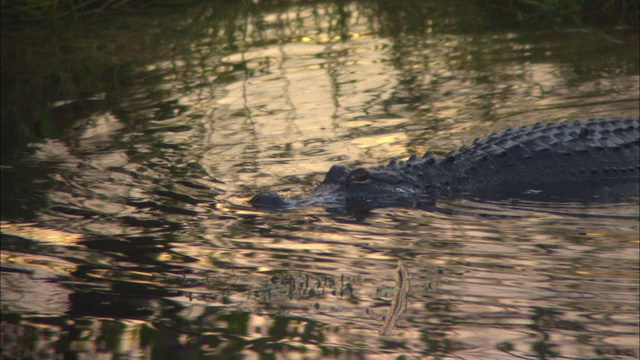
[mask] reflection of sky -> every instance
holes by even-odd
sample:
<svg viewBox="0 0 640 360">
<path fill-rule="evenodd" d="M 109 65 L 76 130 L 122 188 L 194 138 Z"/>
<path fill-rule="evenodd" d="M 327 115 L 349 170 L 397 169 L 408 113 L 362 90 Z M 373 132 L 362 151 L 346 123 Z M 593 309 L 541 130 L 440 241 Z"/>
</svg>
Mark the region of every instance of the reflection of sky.
<svg viewBox="0 0 640 360">
<path fill-rule="evenodd" d="M 222 151 L 224 156 L 243 157 L 244 146 L 233 146 L 239 144 L 255 146 L 256 161 L 262 164 L 260 169 L 270 173 L 275 172 L 268 158 L 275 154 L 267 149 L 290 143 L 294 149 L 287 157 L 306 152 L 348 155 L 358 149 L 351 149 L 351 144 L 333 141 L 347 134 L 351 125 L 344 120 L 384 114 L 383 101 L 390 98 L 397 83 L 397 74 L 389 60 L 390 41 L 369 35 L 361 36 L 360 32 L 366 32 L 368 24 L 354 13 L 360 23 L 352 23 L 350 39 L 330 38 L 326 32 L 329 24 L 325 23 L 317 24 L 312 16 L 302 18 L 297 29 L 292 30 L 295 34 L 272 34 L 277 37 L 292 37 L 291 43 L 277 43 L 248 49 L 244 52 L 222 57 L 221 62 L 234 64 L 245 63 L 251 75 L 242 73 L 237 81 L 224 85 L 221 92 L 224 96 L 215 100 L 213 115 L 216 127 L 212 131 L 210 141 L 216 144 L 229 144 L 229 147 L 217 147 L 206 154 L 205 161 L 209 162 L 223 174 L 227 174 L 227 168 L 234 164 L 221 164 L 218 160 Z M 295 168 L 285 166 L 279 170 L 295 175 L 324 171 L 330 162 L 325 158 L 318 162 L 314 162 Z M 321 20 L 327 22 L 332 19 L 327 16 Z"/>
<path fill-rule="evenodd" d="M 452 34 L 430 29 L 423 35 L 399 35 L 396 39 L 380 37 L 359 7 L 351 6 L 346 36 L 336 36 L 335 14 L 302 5 L 292 12 L 264 15 L 265 26 L 259 30 L 251 17 L 237 21 L 248 27 L 233 34 L 237 50 L 219 50 L 211 38 L 195 39 L 188 52 L 163 58 L 139 71 L 144 75 L 163 75 L 160 85 L 134 81 L 133 90 L 117 104 L 138 123 L 109 110 L 78 119 L 69 138 L 37 144 L 34 159 L 54 168 L 48 180 L 55 184 L 47 193 L 49 204 L 66 207 L 59 211 L 42 210 L 39 221 L 87 234 L 107 235 L 129 241 L 135 250 L 138 235 L 154 243 L 148 258 L 178 266 L 186 272 L 166 275 L 156 269 L 122 270 L 120 280 L 132 283 L 156 282 L 159 286 L 187 291 L 178 300 L 188 311 L 211 306 L 209 295 L 227 294 L 236 308 L 263 309 L 244 289 L 259 289 L 269 283 L 273 271 L 291 268 L 335 276 L 362 276 L 356 284 L 360 304 L 338 296 L 297 301 L 284 297 L 273 303 L 291 306 L 287 311 L 344 328 L 328 335 L 333 343 L 342 343 L 353 325 L 364 339 L 374 338 L 388 307 L 379 306 L 379 288 L 394 288 L 393 269 L 399 255 L 412 263 L 413 299 L 400 336 L 421 349 L 424 324 L 452 323 L 451 336 L 477 347 L 515 339 L 520 347 L 532 338 L 522 335 L 530 330 L 530 306 L 563 307 L 568 300 L 588 310 L 567 311 L 571 318 L 598 311 L 614 298 L 628 309 L 627 314 L 611 308 L 607 313 L 622 319 L 610 332 L 636 348 L 637 318 L 637 248 L 636 221 L 614 218 L 624 212 L 637 218 L 637 207 L 570 208 L 570 212 L 603 215 L 598 221 L 577 217 L 506 208 L 501 204 L 472 204 L 474 211 L 498 214 L 497 219 L 424 213 L 403 209 L 388 210 L 369 222 L 336 221 L 320 208 L 276 215 L 228 206 L 260 186 L 271 187 L 287 182 L 307 191 L 320 179 L 320 174 L 304 183 L 304 176 L 324 173 L 333 163 L 378 165 L 413 152 L 452 150 L 478 136 L 512 126 L 601 115 L 637 115 L 638 76 L 589 73 L 580 75 L 542 41 L 527 44 L 518 33 Z M 34 274 L 2 273 L 2 303 L 41 313 L 64 313 L 70 290 L 46 279 L 66 278 L 76 267 L 57 254 L 38 254 L 4 251 L 1 262 Z M 41 229 L 27 237 L 44 246 L 64 246 L 63 253 L 78 251 L 77 257 L 99 263 L 87 276 L 95 287 L 110 285 L 112 268 L 137 262 L 136 257 L 110 249 L 77 249 L 76 238 L 67 232 L 55 237 Z M 448 268 L 441 292 L 431 298 L 425 286 L 433 281 L 430 271 L 432 264 Z M 158 102 L 152 91 L 161 92 L 162 100 L 184 106 L 184 113 L 172 107 L 164 119 L 155 113 Z M 452 313 L 425 311 L 424 303 L 433 300 L 452 303 Z M 252 313 L 249 326 L 262 329 L 248 336 L 263 334 L 271 319 Z M 213 203 L 182 202 L 168 191 Z M 60 100 L 51 107 L 63 107 L 74 101 Z M 147 220 L 161 225 L 130 224 Z M 193 210 L 194 216 L 170 211 Z M 76 216 L 62 210 L 86 211 Z M 318 312 L 313 306 L 317 300 L 323 305 Z M 196 285 L 181 288 L 184 280 Z"/>
<path fill-rule="evenodd" d="M 73 291 L 63 286 L 55 280 L 59 277 L 68 277 L 76 268 L 75 264 L 55 256 L 34 253 L 24 254 L 4 250 L 0 252 L 0 260 L 3 265 L 15 269 L 22 269 L 26 272 L 0 272 L 2 286 L 1 297 L 1 303 L 11 309 L 29 313 L 40 313 L 50 315 L 62 315 L 69 310 L 69 296 Z M 60 252 L 59 247 L 64 245 L 71 246 L 76 245 L 81 236 L 76 234 L 44 228 L 28 224 L 13 225 L 9 224 L 2 224 L 1 228 L 3 235 L 11 235 L 23 238 L 22 242 L 27 243 L 37 240 L 37 246 L 46 246 L 51 253 Z M 8 247 L 9 243 L 7 239 L 3 244 Z"/>
</svg>

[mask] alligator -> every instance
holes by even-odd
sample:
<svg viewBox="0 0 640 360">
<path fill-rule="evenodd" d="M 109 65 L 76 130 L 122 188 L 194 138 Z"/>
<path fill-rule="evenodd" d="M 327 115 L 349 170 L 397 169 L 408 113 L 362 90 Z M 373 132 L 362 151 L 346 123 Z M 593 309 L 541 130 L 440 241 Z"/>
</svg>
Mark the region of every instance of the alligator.
<svg viewBox="0 0 640 360">
<path fill-rule="evenodd" d="M 317 186 L 310 197 L 285 198 L 274 192 L 261 193 L 251 198 L 250 203 L 257 207 L 282 208 L 319 203 L 324 203 L 329 210 L 363 213 L 377 208 L 392 207 L 422 207 L 418 204 L 433 203 L 439 198 L 459 196 L 482 197 L 499 194 L 509 197 L 516 197 L 526 192 L 552 190 L 588 190 L 590 184 L 602 184 L 623 180 L 638 185 L 640 154 L 640 118 L 606 118 L 561 123 L 539 124 L 508 130 L 502 134 L 494 133 L 484 140 L 475 138 L 472 147 L 463 146 L 441 158 L 430 151 L 420 157 L 412 156 L 406 161 L 391 161 L 388 165 L 367 168 L 361 167 L 350 170 L 340 165 L 332 166 L 321 183 Z"/>
</svg>

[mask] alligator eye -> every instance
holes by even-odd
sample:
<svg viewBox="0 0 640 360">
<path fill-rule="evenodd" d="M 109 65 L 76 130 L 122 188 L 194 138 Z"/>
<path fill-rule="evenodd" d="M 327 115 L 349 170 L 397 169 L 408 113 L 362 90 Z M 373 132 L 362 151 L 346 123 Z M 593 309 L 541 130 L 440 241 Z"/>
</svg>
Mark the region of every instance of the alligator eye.
<svg viewBox="0 0 640 360">
<path fill-rule="evenodd" d="M 369 172 L 367 170 L 363 169 L 356 169 L 350 176 L 348 180 L 348 182 L 352 183 L 353 182 L 358 182 L 362 183 L 363 182 L 367 182 L 370 178 Z"/>
</svg>

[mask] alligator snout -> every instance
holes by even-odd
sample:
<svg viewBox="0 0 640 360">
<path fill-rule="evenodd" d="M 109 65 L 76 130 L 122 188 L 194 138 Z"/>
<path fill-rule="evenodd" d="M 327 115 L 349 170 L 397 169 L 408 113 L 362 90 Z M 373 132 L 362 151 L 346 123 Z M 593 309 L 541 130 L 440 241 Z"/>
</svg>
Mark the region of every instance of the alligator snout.
<svg viewBox="0 0 640 360">
<path fill-rule="evenodd" d="M 249 202 L 254 206 L 264 208 L 282 208 L 294 205 L 279 194 L 275 192 L 266 192 L 255 195 Z"/>
</svg>

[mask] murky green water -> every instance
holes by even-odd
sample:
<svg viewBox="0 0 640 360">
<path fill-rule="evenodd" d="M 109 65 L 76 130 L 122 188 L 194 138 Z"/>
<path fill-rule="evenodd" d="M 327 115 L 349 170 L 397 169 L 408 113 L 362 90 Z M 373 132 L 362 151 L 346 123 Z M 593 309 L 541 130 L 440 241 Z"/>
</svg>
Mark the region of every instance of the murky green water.
<svg viewBox="0 0 640 360">
<path fill-rule="evenodd" d="M 292 194 L 309 192 L 331 165 L 377 165 L 429 150 L 443 154 L 490 132 L 535 123 L 609 116 L 639 116 L 638 29 L 521 28 L 471 3 L 427 4 L 410 9 L 367 3 L 333 3 L 194 8 L 146 19 L 126 18 L 120 23 L 77 24 L 66 31 L 3 29 L 3 122 L 9 118 L 20 124 L 41 121 L 34 137 L 4 138 L 2 175 L 2 351 L 5 358 L 323 358 L 386 358 L 395 356 L 478 359 L 541 358 L 637 358 L 640 348 L 638 340 L 639 262 L 637 187 L 624 199 L 593 202 L 444 200 L 437 205 L 454 212 L 433 212 L 410 209 L 381 209 L 365 219 L 330 213 L 318 205 L 279 213 L 250 208 L 248 198 L 266 189 Z"/>
</svg>

